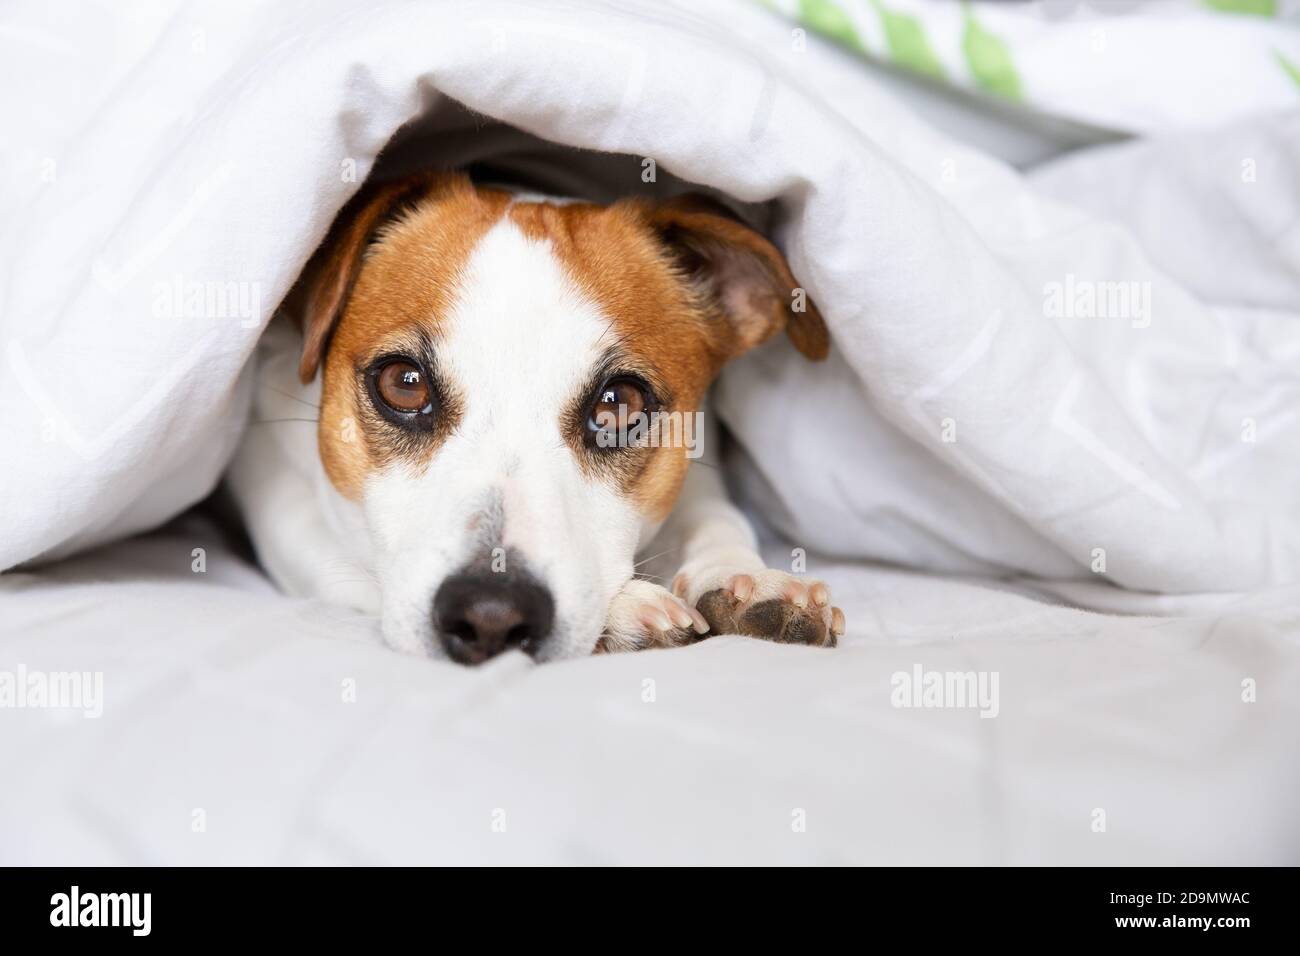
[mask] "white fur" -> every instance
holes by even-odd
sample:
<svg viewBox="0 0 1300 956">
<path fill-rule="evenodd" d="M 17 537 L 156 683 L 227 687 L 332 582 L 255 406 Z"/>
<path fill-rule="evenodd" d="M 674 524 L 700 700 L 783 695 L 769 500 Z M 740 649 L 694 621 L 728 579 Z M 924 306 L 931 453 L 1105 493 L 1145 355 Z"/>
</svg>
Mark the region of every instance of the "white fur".
<svg viewBox="0 0 1300 956">
<path fill-rule="evenodd" d="M 545 242 L 532 241 L 506 219 L 486 233 L 469 258 L 448 316 L 440 317 L 435 345 L 440 373 L 450 379 L 463 405 L 464 419 L 424 468 L 398 464 L 368 476 L 359 508 L 333 489 L 321 464 L 314 425 L 284 419 L 314 419 L 320 380 L 304 388 L 295 377 L 302 339 L 286 322 L 274 322 L 260 349 L 254 421 L 231 469 L 231 482 L 263 564 L 284 590 L 380 613 L 386 642 L 406 652 L 444 657 L 431 625 L 433 598 L 443 579 L 497 547 L 512 549 L 553 595 L 556 617 L 553 632 L 537 651 L 539 660 L 586 655 L 608 628 L 611 648 L 650 644 L 642 609 L 646 599 L 674 601 L 667 592 L 633 580 L 634 554 L 659 529 L 644 522 L 633 503 L 606 483 L 584 474 L 561 430 L 562 411 L 585 389 L 611 335 L 611 319 L 571 281 Z M 715 469 L 692 466 L 674 514 L 644 550 L 657 558 L 652 569 L 665 582 L 682 563 L 697 571 L 712 563 L 745 570 L 761 567 L 747 521 L 728 501 Z M 484 518 L 500 511 L 499 528 Z M 714 448 L 711 431 L 705 438 L 707 454 Z"/>
<path fill-rule="evenodd" d="M 251 420 L 227 476 L 262 564 L 283 590 L 297 596 L 319 598 L 379 615 L 381 604 L 379 584 L 371 572 L 370 541 L 363 512 L 337 492 L 327 476 L 319 456 L 316 421 L 320 397 L 320 377 L 303 386 L 297 375 L 303 339 L 285 318 L 276 317 L 262 336 L 254 368 L 256 380 Z"/>
<path fill-rule="evenodd" d="M 450 314 L 441 320 L 442 335 L 434 342 L 440 370 L 463 400 L 463 420 L 421 473 L 399 465 L 370 476 L 364 489 L 364 509 L 372 533 L 377 573 L 383 593 L 384 634 L 393 646 L 414 651 L 430 645 L 433 592 L 444 578 L 497 546 L 520 553 L 532 573 L 551 590 L 556 612 L 555 631 L 539 650 L 539 658 L 589 652 L 600 632 L 610 599 L 632 574 L 632 559 L 642 527 L 634 505 L 604 483 L 584 475 L 561 429 L 562 412 L 591 384 L 591 374 L 610 340 L 610 319 L 574 285 L 545 242 L 530 241 L 513 223 L 504 219 L 487 232 L 469 258 Z M 469 525 L 499 499 L 504 522 L 498 537 L 486 542 Z"/>
</svg>

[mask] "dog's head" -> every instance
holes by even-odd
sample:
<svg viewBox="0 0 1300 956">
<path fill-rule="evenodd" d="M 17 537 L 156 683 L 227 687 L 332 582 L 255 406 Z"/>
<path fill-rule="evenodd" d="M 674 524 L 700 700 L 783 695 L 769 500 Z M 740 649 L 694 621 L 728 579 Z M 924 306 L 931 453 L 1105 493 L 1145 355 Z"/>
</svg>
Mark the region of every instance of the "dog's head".
<svg viewBox="0 0 1300 956">
<path fill-rule="evenodd" d="M 608 205 L 524 201 L 455 174 L 427 174 L 367 188 L 344 209 L 300 284 L 304 339 L 301 379 L 323 374 L 318 448 L 329 479 L 367 518 L 383 602 L 383 631 L 391 645 L 476 662 L 516 645 L 540 660 L 589 653 L 599 639 L 610 600 L 630 577 L 638 541 L 671 510 L 691 460 L 690 428 L 706 391 L 724 362 L 785 329 L 803 354 L 821 359 L 829 349 L 826 328 L 773 245 L 714 206 L 697 198 L 661 203 L 627 200 Z"/>
</svg>

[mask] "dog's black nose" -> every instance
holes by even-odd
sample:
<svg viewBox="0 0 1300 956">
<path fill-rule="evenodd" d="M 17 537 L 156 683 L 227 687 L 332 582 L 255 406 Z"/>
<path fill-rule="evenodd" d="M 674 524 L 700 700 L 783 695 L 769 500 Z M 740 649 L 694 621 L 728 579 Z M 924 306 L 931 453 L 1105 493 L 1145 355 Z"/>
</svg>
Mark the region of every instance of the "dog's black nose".
<svg viewBox="0 0 1300 956">
<path fill-rule="evenodd" d="M 552 628 L 554 609 L 551 594 L 532 577 L 515 571 L 508 574 L 477 570 L 453 575 L 442 583 L 434 598 L 434 627 L 451 657 L 461 663 L 478 664 L 508 649 L 518 648 L 534 655 Z"/>
</svg>

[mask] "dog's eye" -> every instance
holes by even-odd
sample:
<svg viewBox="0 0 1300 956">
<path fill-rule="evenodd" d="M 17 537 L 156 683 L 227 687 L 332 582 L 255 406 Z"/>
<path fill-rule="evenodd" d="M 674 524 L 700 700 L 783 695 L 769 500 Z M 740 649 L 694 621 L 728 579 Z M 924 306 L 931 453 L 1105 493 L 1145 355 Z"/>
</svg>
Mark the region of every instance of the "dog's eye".
<svg viewBox="0 0 1300 956">
<path fill-rule="evenodd" d="M 590 404 L 587 425 L 589 436 L 593 437 L 599 447 L 617 447 L 623 445 L 629 430 L 634 428 L 649 409 L 652 401 L 645 385 L 629 376 L 610 379 L 596 390 Z"/>
<path fill-rule="evenodd" d="M 375 380 L 376 389 L 382 401 L 395 411 L 406 413 L 414 413 L 427 410 L 431 404 L 431 392 L 424 372 L 417 366 L 409 362 L 399 360 L 388 363 L 380 370 Z"/>
</svg>

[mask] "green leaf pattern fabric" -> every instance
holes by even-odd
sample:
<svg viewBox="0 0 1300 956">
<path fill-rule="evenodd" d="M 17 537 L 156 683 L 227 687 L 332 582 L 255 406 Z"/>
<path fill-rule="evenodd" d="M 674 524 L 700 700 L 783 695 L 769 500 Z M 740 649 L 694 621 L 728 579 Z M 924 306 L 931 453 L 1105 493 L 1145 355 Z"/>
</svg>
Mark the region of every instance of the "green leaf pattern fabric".
<svg viewBox="0 0 1300 956">
<path fill-rule="evenodd" d="M 800 0 L 800 20 L 814 30 L 839 42 L 848 47 L 858 50 L 865 49 L 849 17 L 834 0 Z"/>
<path fill-rule="evenodd" d="M 1064 20 L 1037 14 L 1034 7 L 975 0 L 924 3 L 919 0 L 754 0 L 791 17 L 810 30 L 830 38 L 850 50 L 939 82 L 968 87 L 1005 101 L 1051 106 L 1035 100 L 1034 77 L 1059 66 L 1054 57 L 1030 57 L 1028 73 L 1016 59 L 1042 31 Z M 1280 14 L 1278 0 L 1200 0 L 1199 5 L 1183 8 L 1184 15 L 1197 12 L 1208 21 L 1235 21 L 1234 29 L 1259 29 L 1246 25 L 1248 20 L 1278 31 L 1283 40 L 1269 44 L 1267 36 L 1253 43 L 1237 40 L 1234 49 L 1255 55 L 1254 73 L 1273 72 L 1274 80 L 1264 75 L 1263 82 L 1274 86 L 1273 100 L 1288 98 L 1290 86 L 1300 87 L 1300 24 L 1286 20 L 1294 14 Z M 1098 68 L 1083 43 L 1078 61 L 1058 68 L 1085 71 Z M 1141 67 L 1133 71 L 1134 83 L 1144 82 Z M 1008 13 L 1018 13 L 1023 22 L 1016 22 Z M 1103 33 L 1110 28 L 1104 24 L 1096 29 Z"/>
<path fill-rule="evenodd" d="M 872 0 L 872 5 L 881 21 L 890 55 L 895 62 L 915 72 L 938 78 L 944 77 L 945 73 L 943 66 L 929 45 L 923 25 L 916 17 L 892 11 L 879 0 Z"/>
<path fill-rule="evenodd" d="M 1009 99 L 1018 101 L 1023 99 L 1020 80 L 1007 45 L 997 36 L 983 27 L 976 18 L 970 7 L 967 3 L 964 8 L 963 52 L 976 83 L 986 91 Z"/>
<path fill-rule="evenodd" d="M 1276 0 L 1204 0 L 1205 5 L 1220 12 L 1271 17 L 1276 15 Z"/>
</svg>

